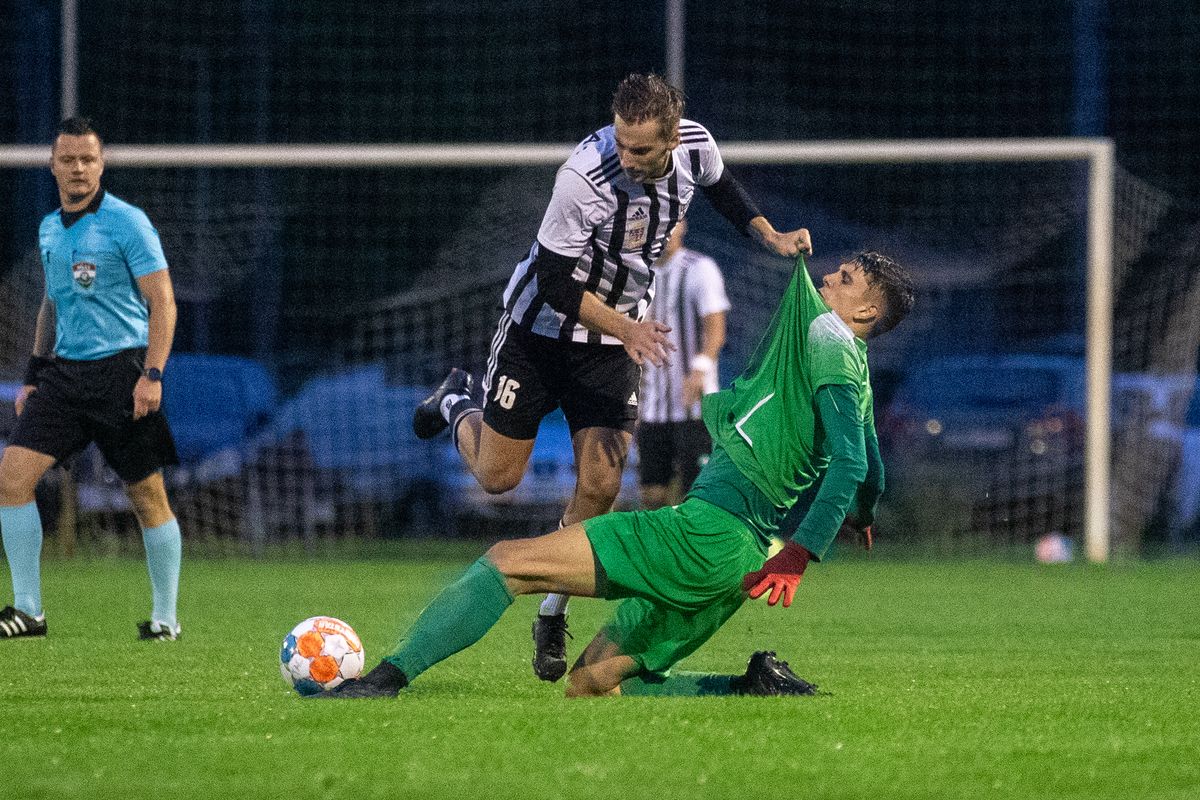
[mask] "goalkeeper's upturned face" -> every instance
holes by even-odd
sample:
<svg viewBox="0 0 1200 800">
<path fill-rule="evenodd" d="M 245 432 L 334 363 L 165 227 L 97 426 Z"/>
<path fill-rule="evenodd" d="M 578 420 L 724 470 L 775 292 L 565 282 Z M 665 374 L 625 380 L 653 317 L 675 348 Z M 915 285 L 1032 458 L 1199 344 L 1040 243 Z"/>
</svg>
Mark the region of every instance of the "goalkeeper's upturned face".
<svg viewBox="0 0 1200 800">
<path fill-rule="evenodd" d="M 867 332 L 880 317 L 883 301 L 879 291 L 868 284 L 867 276 L 856 261 L 840 264 L 837 270 L 825 275 L 818 291 L 825 302 L 843 321 L 858 333 L 860 329 Z"/>
<path fill-rule="evenodd" d="M 664 137 L 660 123 L 653 118 L 638 122 L 627 122 L 616 114 L 614 122 L 616 147 L 622 169 L 630 180 L 639 183 L 657 180 L 668 173 L 670 165 L 671 153 L 679 143 L 678 129 L 669 137 Z"/>
</svg>

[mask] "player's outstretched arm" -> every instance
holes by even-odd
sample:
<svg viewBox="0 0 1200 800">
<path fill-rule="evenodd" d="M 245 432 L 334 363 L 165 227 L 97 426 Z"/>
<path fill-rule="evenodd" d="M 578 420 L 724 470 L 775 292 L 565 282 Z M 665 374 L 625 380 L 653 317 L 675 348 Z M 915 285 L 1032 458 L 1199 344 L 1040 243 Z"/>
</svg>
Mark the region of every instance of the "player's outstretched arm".
<svg viewBox="0 0 1200 800">
<path fill-rule="evenodd" d="M 784 257 L 793 258 L 802 253 L 812 255 L 811 237 L 807 228 L 785 233 L 777 232 L 766 217 L 761 212 L 747 191 L 726 168 L 716 182 L 708 186 L 701 186 L 702 190 L 714 208 L 741 232 L 752 237 L 770 251 Z"/>
<path fill-rule="evenodd" d="M 807 229 L 803 228 L 788 232 L 777 232 L 767 218 L 761 215 L 752 219 L 749 224 L 748 229 L 752 237 L 768 250 L 780 256 L 793 258 L 802 253 L 810 256 L 813 251 L 810 233 Z"/>
</svg>

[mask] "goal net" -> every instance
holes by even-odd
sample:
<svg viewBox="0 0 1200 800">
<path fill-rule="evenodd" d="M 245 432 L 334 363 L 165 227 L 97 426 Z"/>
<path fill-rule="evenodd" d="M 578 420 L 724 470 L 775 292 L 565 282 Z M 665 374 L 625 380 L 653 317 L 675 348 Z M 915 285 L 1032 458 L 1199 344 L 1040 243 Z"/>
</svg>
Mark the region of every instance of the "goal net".
<svg viewBox="0 0 1200 800">
<path fill-rule="evenodd" d="M 506 535 L 554 524 L 574 484 L 569 439 L 560 418 L 547 419 L 522 486 L 506 497 L 481 493 L 445 439 L 421 443 L 411 433 L 411 410 L 453 365 L 480 372 L 486 360 L 504 283 L 536 234 L 556 169 L 570 145 L 419 149 L 414 147 L 109 148 L 107 188 L 146 210 L 162 234 L 179 298 L 180 322 L 165 398 L 185 463 L 168 473 L 174 507 L 189 536 L 258 549 L 272 542 L 427 533 Z M 814 233 L 814 274 L 865 248 L 889 252 L 912 270 L 918 282 L 918 305 L 901 327 L 870 344 L 877 417 L 889 483 L 878 523 L 884 541 L 941 552 L 1025 544 L 1058 532 L 1098 559 L 1112 546 L 1137 551 L 1146 541 L 1192 542 L 1195 524 L 1182 490 L 1200 327 L 1200 288 L 1195 285 L 1200 231 L 1179 224 L 1178 201 L 1120 170 L 1103 178 L 1104 142 L 1005 140 L 1000 142 L 726 144 L 725 158 L 779 229 L 803 225 Z M 709 254 L 722 266 L 732 305 L 720 373 L 724 384 L 737 375 L 760 337 L 787 282 L 789 263 L 756 250 L 697 198 L 686 245 Z M 45 497 L 81 537 L 110 537 L 133 524 L 118 483 L 93 453 L 76 461 L 67 504 Z M 0 368 L 12 387 L 28 354 L 42 280 L 32 246 L 2 272 Z M 631 471 L 619 503 L 635 503 Z"/>
</svg>

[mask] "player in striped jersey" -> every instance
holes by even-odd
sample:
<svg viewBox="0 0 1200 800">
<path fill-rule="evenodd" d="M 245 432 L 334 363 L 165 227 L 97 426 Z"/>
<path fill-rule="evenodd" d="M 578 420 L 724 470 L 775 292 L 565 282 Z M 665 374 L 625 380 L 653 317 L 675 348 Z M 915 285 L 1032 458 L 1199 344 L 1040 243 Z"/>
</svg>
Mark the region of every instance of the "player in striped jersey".
<svg viewBox="0 0 1200 800">
<path fill-rule="evenodd" d="M 682 221 L 675 229 L 656 267 L 657 293 L 650 310 L 651 317 L 672 327 L 670 337 L 679 354 L 664 366 L 644 365 L 637 439 L 642 507 L 650 510 L 678 502 L 691 485 L 711 450 L 711 441 L 700 415 L 700 398 L 719 389 L 717 359 L 725 340 L 725 319 L 730 306 L 722 275 L 714 260 L 682 245 L 687 223 Z"/>
<path fill-rule="evenodd" d="M 503 308 L 482 382 L 483 407 L 472 398 L 473 378 L 456 368 L 414 414 L 414 432 L 426 439 L 449 427 L 459 453 L 484 490 L 497 495 L 517 486 L 526 469 L 541 418 L 561 406 L 571 432 L 577 475 L 576 490 L 561 520 L 564 526 L 607 512 L 616 498 L 637 415 L 640 364 L 665 364 L 670 346 L 665 325 L 646 317 L 653 295 L 653 265 L 699 190 L 735 227 L 781 257 L 812 252 L 808 230 L 777 231 L 726 168 L 713 138 L 703 126 L 683 118 L 683 94 L 656 75 L 631 74 L 619 84 L 612 102 L 613 123 L 584 138 L 557 173 L 553 193 L 534 244 L 514 272 L 503 295 Z M 534 672 L 543 680 L 557 680 L 565 673 L 566 597 L 548 596 L 534 624 Z"/>
</svg>

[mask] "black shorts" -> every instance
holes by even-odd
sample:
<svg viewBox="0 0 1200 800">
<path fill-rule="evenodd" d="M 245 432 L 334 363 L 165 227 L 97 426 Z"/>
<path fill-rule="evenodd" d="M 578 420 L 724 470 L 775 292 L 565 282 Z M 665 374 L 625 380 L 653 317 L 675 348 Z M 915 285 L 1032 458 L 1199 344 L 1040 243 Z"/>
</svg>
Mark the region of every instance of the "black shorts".
<svg viewBox="0 0 1200 800">
<path fill-rule="evenodd" d="M 639 463 L 639 477 L 641 485 L 668 486 L 675 475 L 680 478 L 682 488 L 686 492 L 694 481 L 711 452 L 711 438 L 703 422 L 699 420 L 677 422 L 655 423 L 642 422 L 637 429 L 637 443 Z"/>
<path fill-rule="evenodd" d="M 524 440 L 535 438 L 540 421 L 548 413 L 561 406 L 572 436 L 582 428 L 597 427 L 621 430 L 632 433 L 636 425 L 640 369 L 621 346 L 558 340 L 523 331 L 504 314 L 494 338 L 485 379 L 484 421 L 493 429 L 506 437 Z"/>
<path fill-rule="evenodd" d="M 9 439 L 9 444 L 24 447 L 52 457 L 61 463 L 94 441 L 110 466 L 125 483 L 136 483 L 163 467 L 178 463 L 174 441 L 162 409 L 133 421 L 133 389 L 142 372 L 145 350 L 134 349 L 93 361 L 73 361 L 59 358 L 40 372 L 36 391 L 30 395 Z"/>
</svg>

